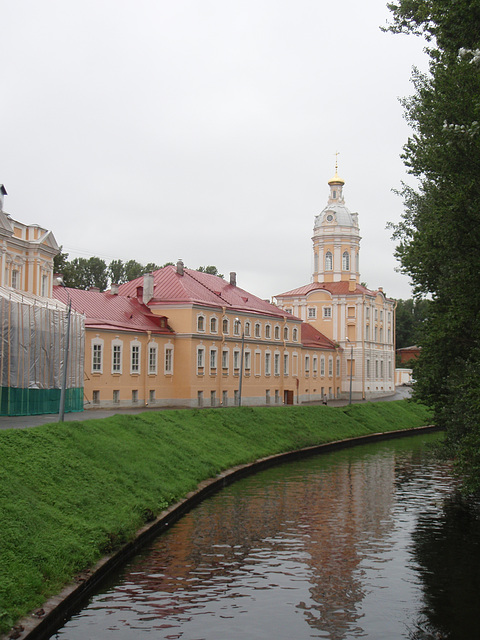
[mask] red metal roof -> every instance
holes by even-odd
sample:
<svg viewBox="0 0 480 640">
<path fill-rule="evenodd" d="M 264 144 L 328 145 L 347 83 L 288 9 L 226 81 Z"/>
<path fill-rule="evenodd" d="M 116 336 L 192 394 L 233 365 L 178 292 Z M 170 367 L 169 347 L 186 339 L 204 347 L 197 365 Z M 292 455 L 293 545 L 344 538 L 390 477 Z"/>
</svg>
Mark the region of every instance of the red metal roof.
<svg viewBox="0 0 480 640">
<path fill-rule="evenodd" d="M 59 286 L 53 286 L 53 298 L 67 304 L 70 298 L 74 310 L 85 315 L 85 326 L 91 328 L 130 331 L 137 331 L 171 334 L 173 330 L 169 328 L 165 317 L 152 314 L 149 309 L 135 298 L 129 298 L 119 295 L 113 295 L 108 292 L 89 291 Z M 162 320 L 165 326 L 161 326 Z"/>
<path fill-rule="evenodd" d="M 320 290 L 324 290 L 334 295 L 353 295 L 366 294 L 364 295 L 375 297 L 378 292 L 370 290 L 362 285 L 356 284 L 354 291 L 349 291 L 349 281 L 340 281 L 338 282 L 331 282 L 325 283 L 314 282 L 281 294 L 276 295 L 276 298 L 305 296 L 314 291 Z"/>
<path fill-rule="evenodd" d="M 304 347 L 322 349 L 336 349 L 336 344 L 308 323 L 302 323 L 301 328 L 301 340 Z"/>
<path fill-rule="evenodd" d="M 150 305 L 155 306 L 155 303 L 168 305 L 173 304 L 198 304 L 208 306 L 224 307 L 236 311 L 251 312 L 270 316 L 296 318 L 280 309 L 275 305 L 231 284 L 222 278 L 213 275 L 184 268 L 183 275 L 178 274 L 175 266 L 170 265 L 153 272 L 154 280 L 154 293 Z M 137 297 L 137 287 L 143 286 L 143 276 L 119 286 L 119 293 L 124 296 Z"/>
</svg>

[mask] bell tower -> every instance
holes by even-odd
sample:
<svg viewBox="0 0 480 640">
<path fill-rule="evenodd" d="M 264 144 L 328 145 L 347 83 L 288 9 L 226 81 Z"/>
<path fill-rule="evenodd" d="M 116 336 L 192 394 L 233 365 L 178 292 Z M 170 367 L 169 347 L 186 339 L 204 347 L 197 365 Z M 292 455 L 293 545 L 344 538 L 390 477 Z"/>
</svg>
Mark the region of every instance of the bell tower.
<svg viewBox="0 0 480 640">
<path fill-rule="evenodd" d="M 315 218 L 312 242 L 313 240 L 314 263 L 313 282 L 334 282 L 347 281 L 351 283 L 360 283 L 359 262 L 359 256 L 360 238 L 357 213 L 351 213 L 345 205 L 343 190 L 345 181 L 338 176 L 338 162 L 335 166 L 335 175 L 328 183 L 330 190 L 327 205 Z"/>
</svg>

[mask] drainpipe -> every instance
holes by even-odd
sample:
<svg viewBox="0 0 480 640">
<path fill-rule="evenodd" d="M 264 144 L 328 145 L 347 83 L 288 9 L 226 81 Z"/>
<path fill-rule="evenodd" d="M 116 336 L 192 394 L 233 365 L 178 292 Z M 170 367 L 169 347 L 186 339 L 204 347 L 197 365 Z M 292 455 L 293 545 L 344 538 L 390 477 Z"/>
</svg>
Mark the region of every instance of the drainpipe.
<svg viewBox="0 0 480 640">
<path fill-rule="evenodd" d="M 150 341 L 151 335 L 151 331 L 147 331 L 147 340 L 145 352 L 144 379 L 144 406 L 148 406 L 147 395 L 147 374 L 149 363 L 149 357 L 148 346 Z M 158 371 L 158 355 L 157 357 L 157 373 Z"/>
</svg>

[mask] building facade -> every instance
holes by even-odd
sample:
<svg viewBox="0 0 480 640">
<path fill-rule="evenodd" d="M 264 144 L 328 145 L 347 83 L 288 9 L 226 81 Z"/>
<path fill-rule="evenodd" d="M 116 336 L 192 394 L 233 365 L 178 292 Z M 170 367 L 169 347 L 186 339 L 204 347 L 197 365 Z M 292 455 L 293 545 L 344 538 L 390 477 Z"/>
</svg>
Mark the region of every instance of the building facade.
<svg viewBox="0 0 480 640">
<path fill-rule="evenodd" d="M 338 176 L 337 169 L 334 176 L 328 183 L 330 190 L 327 205 L 315 219 L 313 237 L 314 270 L 311 283 L 275 296 L 278 306 L 314 327 L 342 348 L 341 375 L 342 381 L 341 394 L 344 398 L 350 395 L 350 388 L 354 398 L 369 398 L 380 395 L 393 393 L 395 388 L 395 301 L 386 297 L 381 287 L 374 291 L 360 284 L 360 234 L 357 214 L 349 211 L 345 204 L 343 193 L 344 181 Z"/>
<path fill-rule="evenodd" d="M 17 221 L 4 211 L 4 197 L 7 193 L 4 185 L 0 184 L 0 286 L 27 292 L 46 298 L 51 297 L 53 284 L 53 259 L 59 252 L 59 247 L 52 233 L 36 224 L 28 225 Z"/>
<path fill-rule="evenodd" d="M 85 356 L 85 390 L 86 406 L 144 406 L 203 407 L 295 404 L 335 397 L 341 389 L 340 349 L 318 331 L 290 314 L 238 287 L 234 272 L 228 281 L 216 276 L 187 269 L 179 262 L 102 293 L 54 287 L 53 295 L 63 302 L 71 300 L 73 308 L 85 314 L 86 339 Z"/>
</svg>

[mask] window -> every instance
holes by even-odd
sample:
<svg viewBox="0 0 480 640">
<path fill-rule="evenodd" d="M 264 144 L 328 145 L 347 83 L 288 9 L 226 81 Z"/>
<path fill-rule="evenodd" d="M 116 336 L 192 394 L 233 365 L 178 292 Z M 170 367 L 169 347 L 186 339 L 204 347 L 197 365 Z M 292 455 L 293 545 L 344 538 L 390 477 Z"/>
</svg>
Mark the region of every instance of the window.
<svg viewBox="0 0 480 640">
<path fill-rule="evenodd" d="M 268 323 L 265 327 L 265 337 L 266 339 L 270 339 L 271 337 L 271 325 L 269 324 Z"/>
<path fill-rule="evenodd" d="M 341 362 L 339 357 L 337 357 L 336 360 L 336 376 L 339 377 L 340 375 L 340 370 Z"/>
<path fill-rule="evenodd" d="M 229 330 L 229 322 L 227 318 L 224 318 L 222 322 L 222 328 L 223 334 L 228 334 Z"/>
<path fill-rule="evenodd" d="M 228 349 L 224 349 L 222 352 L 222 369 L 224 370 L 228 370 L 229 364 L 229 353 Z"/>
<path fill-rule="evenodd" d="M 289 330 L 287 326 L 284 327 L 283 338 L 284 340 L 288 340 L 289 338 Z"/>
<path fill-rule="evenodd" d="M 205 318 L 203 315 L 199 315 L 198 317 L 197 315 L 197 331 L 202 332 L 206 331 L 205 330 Z"/>
<path fill-rule="evenodd" d="M 297 342 L 298 340 L 298 329 L 295 327 L 293 330 L 292 334 L 292 338 L 294 342 Z"/>
<path fill-rule="evenodd" d="M 308 307 L 307 313 L 308 317 L 308 319 L 316 319 L 317 315 L 317 311 L 316 307 Z"/>
<path fill-rule="evenodd" d="M 18 288 L 19 282 L 19 274 L 18 270 L 14 270 L 16 269 L 12 270 L 12 285 L 11 285 L 14 289 Z"/>
<path fill-rule="evenodd" d="M 234 370 L 238 371 L 240 367 L 240 351 L 236 349 L 233 352 L 233 364 Z"/>
<path fill-rule="evenodd" d="M 331 271 L 333 268 L 333 256 L 331 252 L 329 251 L 328 250 L 325 256 L 325 270 L 327 271 Z"/>
<path fill-rule="evenodd" d="M 383 321 L 383 310 L 381 310 L 380 313 L 380 321 Z"/>
<path fill-rule="evenodd" d="M 313 356 L 312 363 L 313 374 L 316 375 L 318 370 L 318 358 L 317 356 Z"/>
<path fill-rule="evenodd" d="M 266 390 L 266 394 L 265 401 L 268 406 L 270 403 L 271 398 L 270 397 L 270 389 L 268 389 Z"/>
<path fill-rule="evenodd" d="M 234 322 L 234 335 L 240 336 L 240 331 L 241 325 L 240 320 L 236 319 Z"/>
<path fill-rule="evenodd" d="M 384 362 L 382 359 L 380 362 L 380 377 L 382 377 L 383 379 L 384 373 Z"/>
<path fill-rule="evenodd" d="M 202 346 L 197 349 L 197 370 L 202 370 L 202 373 L 205 365 L 205 350 Z"/>
<path fill-rule="evenodd" d="M 216 317 L 211 317 L 210 322 L 210 332 L 213 333 L 217 333 L 218 322 Z"/>
<path fill-rule="evenodd" d="M 325 357 L 323 356 L 321 356 L 320 361 L 320 376 L 325 376 Z"/>
<path fill-rule="evenodd" d="M 228 391 L 224 390 L 222 392 L 222 402 L 223 406 L 228 406 Z"/>
<path fill-rule="evenodd" d="M 347 309 L 347 317 L 350 318 L 355 318 L 356 313 L 356 308 L 353 306 L 348 306 Z"/>
<path fill-rule="evenodd" d="M 93 390 L 92 395 L 92 403 L 95 404 L 100 404 L 100 391 L 98 390 Z"/>
<path fill-rule="evenodd" d="M 275 353 L 274 356 L 274 374 L 275 376 L 279 376 L 280 374 L 280 355 L 279 353 Z"/>
<path fill-rule="evenodd" d="M 295 352 L 292 356 L 292 375 L 294 376 L 298 376 L 298 354 L 296 353 Z"/>
<path fill-rule="evenodd" d="M 279 404 L 280 402 L 280 396 L 278 388 L 276 391 L 275 389 L 275 404 Z"/>
<path fill-rule="evenodd" d="M 210 403 L 212 407 L 215 407 L 216 405 L 216 391 L 212 390 L 210 393 Z"/>
<path fill-rule="evenodd" d="M 131 365 L 130 369 L 132 374 L 136 374 L 140 373 L 140 344 L 135 342 L 136 343 L 131 343 Z"/>
<path fill-rule="evenodd" d="M 157 344 L 150 344 L 148 352 L 148 373 L 151 375 L 157 375 L 157 367 L 158 357 L 157 359 L 158 348 Z"/>
<path fill-rule="evenodd" d="M 370 376 L 370 361 L 371 360 L 367 359 L 366 364 L 366 375 L 368 379 Z"/>
<path fill-rule="evenodd" d="M 280 338 L 280 328 L 277 324 L 274 329 L 274 338 L 275 340 L 279 340 Z"/>
<path fill-rule="evenodd" d="M 210 348 L 210 373 L 216 373 L 217 365 L 217 350 L 216 348 L 212 348 L 211 350 Z"/>
<path fill-rule="evenodd" d="M 261 336 L 261 327 L 260 323 L 255 323 L 255 336 L 256 338 L 260 338 Z"/>
<path fill-rule="evenodd" d="M 318 271 L 319 259 L 318 254 L 316 251 L 314 254 L 314 272 L 317 273 Z"/>
<path fill-rule="evenodd" d="M 379 373 L 378 360 L 376 360 L 375 363 L 375 377 L 377 378 L 379 377 L 378 374 Z"/>
<path fill-rule="evenodd" d="M 138 403 L 138 390 L 132 390 L 132 403 Z"/>
<path fill-rule="evenodd" d="M 289 354 L 287 353 L 285 353 L 283 358 L 284 370 L 284 375 L 288 375 L 289 373 Z"/>
<path fill-rule="evenodd" d="M 374 330 L 374 341 L 377 342 L 378 340 L 378 327 L 375 327 Z"/>
<path fill-rule="evenodd" d="M 42 275 L 42 280 L 41 293 L 42 297 L 48 297 L 48 275 Z"/>
<path fill-rule="evenodd" d="M 374 314 L 375 322 L 378 318 L 378 311 L 379 310 L 375 309 Z"/>
<path fill-rule="evenodd" d="M 103 373 L 103 340 L 97 339 L 92 342 L 92 373 Z"/>
<path fill-rule="evenodd" d="M 244 369 L 249 372 L 251 368 L 251 352 L 249 351 L 245 351 L 244 356 Z"/>
<path fill-rule="evenodd" d="M 345 251 L 342 256 L 342 269 L 343 271 L 347 271 L 350 270 L 350 257 L 348 252 L 346 251 Z"/>
<path fill-rule="evenodd" d="M 271 374 L 271 354 L 270 352 L 266 352 L 265 355 L 265 374 L 266 376 L 270 376 Z"/>
<path fill-rule="evenodd" d="M 251 328 L 251 323 L 248 321 L 246 321 L 244 325 L 244 332 L 245 336 L 250 336 Z"/>
<path fill-rule="evenodd" d="M 323 310 L 323 317 L 327 319 L 330 319 L 332 316 L 332 308 L 330 307 L 324 307 Z"/>
<path fill-rule="evenodd" d="M 382 344 L 383 340 L 383 328 L 381 327 L 379 331 L 379 340 Z"/>
<path fill-rule="evenodd" d="M 239 390 L 234 390 L 234 404 L 235 406 L 239 406 Z"/>
<path fill-rule="evenodd" d="M 368 307 L 366 307 L 366 318 L 369 319 L 370 315 L 370 308 Z"/>
<path fill-rule="evenodd" d="M 333 376 L 333 359 L 330 355 L 328 361 L 328 376 L 331 377 Z"/>
<path fill-rule="evenodd" d="M 122 342 L 119 340 L 113 340 L 112 343 L 112 374 L 118 374 L 122 373 Z"/>
<path fill-rule="evenodd" d="M 291 308 L 285 308 L 286 313 L 287 313 L 291 315 L 293 314 L 293 309 Z"/>
<path fill-rule="evenodd" d="M 197 394 L 197 403 L 198 407 L 203 407 L 203 391 L 198 391 Z"/>
<path fill-rule="evenodd" d="M 119 404 L 120 402 L 120 391 L 118 390 L 113 390 L 113 403 L 115 404 Z"/>
<path fill-rule="evenodd" d="M 306 355 L 308 356 L 305 356 L 305 374 L 309 374 L 310 370 L 310 356 Z"/>
<path fill-rule="evenodd" d="M 172 374 L 173 372 L 173 348 L 171 347 L 165 347 L 165 357 L 164 370 L 165 374 Z"/>
<path fill-rule="evenodd" d="M 154 389 L 150 389 L 149 392 L 149 403 L 155 403 L 156 398 L 155 397 L 155 391 Z"/>
<path fill-rule="evenodd" d="M 368 342 L 370 339 L 370 327 L 368 323 L 365 328 L 365 338 Z"/>
</svg>

